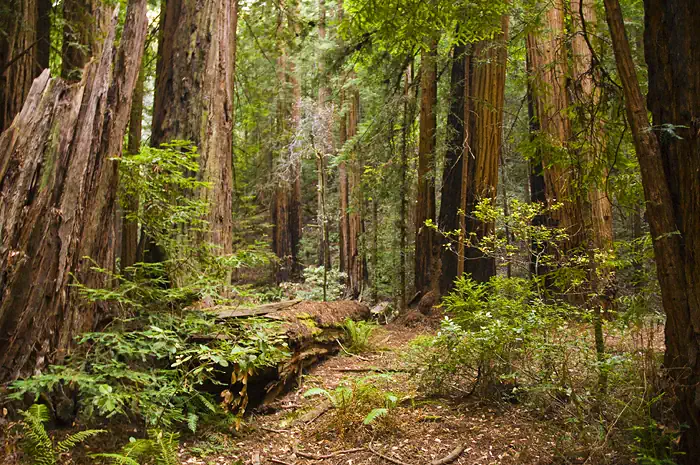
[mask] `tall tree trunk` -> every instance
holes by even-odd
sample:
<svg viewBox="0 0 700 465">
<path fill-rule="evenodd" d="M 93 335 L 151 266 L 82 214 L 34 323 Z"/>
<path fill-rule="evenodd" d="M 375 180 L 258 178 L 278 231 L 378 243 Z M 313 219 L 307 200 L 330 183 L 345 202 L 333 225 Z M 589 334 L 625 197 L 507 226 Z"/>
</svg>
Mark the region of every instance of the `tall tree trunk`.
<svg viewBox="0 0 700 465">
<path fill-rule="evenodd" d="M 363 164 L 360 152 L 352 141 L 352 145 L 349 160 L 349 170 L 347 176 L 347 190 L 349 210 L 347 214 L 348 222 L 347 246 L 348 258 L 347 268 L 348 280 L 348 289 L 351 296 L 356 297 L 360 296 L 363 287 L 366 270 L 366 260 L 364 250 L 361 246 L 361 242 L 363 231 L 363 219 L 364 201 L 361 183 L 361 177 L 363 170 Z M 359 121 L 360 101 L 359 89 L 352 89 L 351 94 L 350 109 L 348 115 L 347 136 L 350 140 L 357 135 Z"/>
<path fill-rule="evenodd" d="M 325 189 L 327 185 L 326 162 L 327 154 L 332 152 L 333 148 L 332 139 L 332 133 L 329 129 L 332 121 L 332 110 L 329 104 L 330 92 L 328 85 L 328 76 L 325 70 L 322 55 L 318 61 L 319 73 L 321 81 L 318 100 L 319 109 L 317 126 L 319 127 L 320 145 L 316 158 L 317 182 L 317 220 L 319 231 L 318 266 L 323 266 L 327 269 L 331 267 L 329 234 L 325 208 Z M 318 0 L 319 16 L 318 33 L 322 46 L 326 39 L 326 15 L 325 0 Z"/>
<path fill-rule="evenodd" d="M 137 212 L 139 207 L 139 199 L 136 197 L 130 197 L 122 200 L 122 216 L 120 264 L 122 270 L 133 265 L 141 259 L 138 256 L 138 248 L 139 238 L 138 221 L 129 218 L 129 214 Z M 131 155 L 139 153 L 141 147 L 143 102 L 144 94 L 145 68 L 142 64 L 134 91 L 133 99 L 129 119 L 127 151 Z"/>
<path fill-rule="evenodd" d="M 0 11 L 0 60 L 0 132 L 10 126 L 16 114 L 20 111 L 29 92 L 33 81 L 49 64 L 50 26 L 50 0 L 10 0 Z"/>
<path fill-rule="evenodd" d="M 580 208 L 574 188 L 575 174 L 573 170 L 574 165 L 569 156 L 567 144 L 571 137 L 571 127 L 568 115 L 569 102 L 566 85 L 568 71 L 564 31 L 564 8 L 562 0 L 556 0 L 553 6 L 545 12 L 544 32 L 537 34 L 532 33 L 527 36 L 527 52 L 531 67 L 532 89 L 541 137 L 551 146 L 541 152 L 547 204 L 561 203 L 562 207 L 550 213 L 554 226 L 566 230 L 570 238 L 563 248 L 571 248 L 579 245 L 581 239 L 582 225 Z"/>
<path fill-rule="evenodd" d="M 61 75 L 64 79 L 79 80 L 83 68 L 92 57 L 100 50 L 100 46 L 105 36 L 109 18 L 109 11 L 104 0 L 63 0 L 63 17 L 64 21 Z"/>
<path fill-rule="evenodd" d="M 613 289 L 612 270 L 603 263 L 598 263 L 597 252 L 605 254 L 612 252 L 613 238 L 612 205 L 605 191 L 599 188 L 601 180 L 595 167 L 604 148 L 603 142 L 604 138 L 602 123 L 597 113 L 600 103 L 600 91 L 596 88 L 593 76 L 597 71 L 594 66 L 592 51 L 588 45 L 591 39 L 587 35 L 589 30 L 595 30 L 596 20 L 594 0 L 571 0 L 572 19 L 575 34 L 572 40 L 573 70 L 573 95 L 579 109 L 579 121 L 585 141 L 580 152 L 581 164 L 589 174 L 587 183 L 588 196 L 582 203 L 582 218 L 585 224 L 585 234 L 589 259 L 589 280 L 590 294 L 595 297 L 587 300 L 588 305 L 592 307 L 595 342 L 599 361 L 603 367 L 605 346 L 602 323 L 602 315 L 612 304 L 611 290 Z M 605 391 L 607 385 L 607 374 L 605 369 L 600 369 L 599 387 Z M 605 168 L 600 175 L 605 179 L 608 173 Z M 583 181 L 585 172 L 580 174 Z"/>
<path fill-rule="evenodd" d="M 433 38 L 423 51 L 421 55 L 421 95 L 420 118 L 418 164 L 418 184 L 416 214 L 415 276 L 415 287 L 417 292 L 427 292 L 431 290 L 434 264 L 433 249 L 435 238 L 434 230 L 425 225 L 426 221 L 436 222 L 435 188 L 434 169 L 435 161 L 436 129 L 437 77 L 437 40 Z"/>
<path fill-rule="evenodd" d="M 649 71 L 649 87 L 648 100 L 655 127 L 672 124 L 677 135 L 652 131 L 638 81 L 629 43 L 626 36 L 621 9 L 618 0 L 605 0 L 606 16 L 610 30 L 618 71 L 623 87 L 628 119 L 631 126 L 647 204 L 647 215 L 652 237 L 663 304 L 667 319 L 665 327 L 666 339 L 665 368 L 671 380 L 669 399 L 674 399 L 678 420 L 688 428 L 682 430 L 680 446 L 687 453 L 679 459 L 686 464 L 696 463 L 700 453 L 700 392 L 697 388 L 700 382 L 700 255 L 700 186 L 698 175 L 700 168 L 700 50 L 694 35 L 700 26 L 700 4 L 694 0 L 645 0 L 645 53 Z"/>
<path fill-rule="evenodd" d="M 449 246 L 442 248 L 440 290 L 441 294 L 446 294 L 451 288 L 458 275 L 458 263 L 460 259 L 458 252 L 461 244 L 463 250 L 459 211 L 462 207 L 461 202 L 462 192 L 463 164 L 465 157 L 465 89 L 467 54 L 466 45 L 455 45 L 453 51 L 450 86 L 450 107 L 447 118 L 448 143 L 443 170 L 441 201 L 438 224 L 442 232 L 448 234 L 442 242 Z M 456 236 L 452 233 L 456 231 L 460 233 Z"/>
<path fill-rule="evenodd" d="M 165 8 L 159 67 L 157 71 L 151 143 L 155 146 L 175 140 L 188 140 L 197 145 L 199 169 L 196 179 L 210 183 L 210 187 L 198 189 L 192 194 L 210 205 L 207 217 L 209 231 L 192 238 L 197 242 L 207 241 L 216 247 L 216 253 L 227 254 L 232 250 L 232 167 L 233 73 L 235 33 L 233 26 L 233 0 L 206 0 L 197 3 L 186 0 L 167 1 Z"/>
<path fill-rule="evenodd" d="M 283 15 L 287 12 L 285 2 L 281 2 L 276 33 L 280 55 L 277 62 L 277 74 L 281 89 L 277 104 L 277 132 L 283 139 L 275 169 L 275 190 L 272 209 L 273 231 L 273 249 L 280 261 L 280 268 L 277 274 L 277 281 L 287 281 L 298 269 L 297 253 L 301 234 L 301 162 L 294 140 L 300 121 L 300 84 L 296 76 L 295 65 L 290 58 L 285 37 L 288 30 L 295 30 L 294 20 L 290 18 L 285 26 Z M 296 9 L 294 3 L 291 8 Z"/>
<path fill-rule="evenodd" d="M 76 334 L 81 331 L 94 329 L 104 316 L 105 308 L 84 302 L 73 284 L 81 283 L 89 287 L 104 287 L 110 284 L 108 274 L 94 271 L 94 264 L 110 271 L 114 265 L 114 228 L 116 199 L 117 167 L 109 158 L 121 153 L 134 87 L 138 76 L 147 29 L 146 0 L 131 0 L 117 53 L 113 45 L 118 16 L 115 10 L 101 56 L 87 67 L 81 82 L 70 84 L 61 79 L 50 79 L 48 69 L 34 82 L 24 107 L 12 126 L 0 136 L 0 230 L 0 382 L 26 376 L 65 356 Z"/>
<path fill-rule="evenodd" d="M 472 214 L 481 200 L 487 200 L 493 205 L 497 196 L 498 168 L 502 146 L 502 134 L 505 87 L 506 55 L 506 40 L 508 32 L 508 16 L 503 16 L 501 24 L 502 32 L 494 40 L 477 43 L 471 57 L 470 90 L 470 104 L 473 116 L 468 120 L 468 162 L 467 177 L 466 240 L 477 245 L 468 247 L 465 253 L 465 272 L 478 282 L 487 282 L 496 272 L 494 258 L 485 256 L 477 247 L 482 238 L 493 233 L 495 225 L 491 222 L 481 222 Z"/>
<path fill-rule="evenodd" d="M 411 82 L 412 70 L 412 65 L 409 63 L 404 76 L 402 130 L 400 171 L 399 226 L 399 260 L 398 281 L 399 311 L 405 311 L 407 304 L 407 298 L 406 293 L 407 289 L 406 270 L 407 226 L 408 194 L 408 181 L 407 177 L 408 165 L 408 142 L 413 120 L 412 111 L 411 96 L 409 90 Z"/>
</svg>

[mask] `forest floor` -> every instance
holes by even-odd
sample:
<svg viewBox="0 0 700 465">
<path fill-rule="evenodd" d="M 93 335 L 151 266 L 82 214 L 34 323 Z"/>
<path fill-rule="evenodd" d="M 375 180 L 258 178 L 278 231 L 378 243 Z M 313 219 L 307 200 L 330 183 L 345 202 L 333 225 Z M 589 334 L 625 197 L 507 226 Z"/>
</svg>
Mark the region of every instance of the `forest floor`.
<svg viewBox="0 0 700 465">
<path fill-rule="evenodd" d="M 461 446 L 465 449 L 450 464 L 546 464 L 554 462 L 557 432 L 542 418 L 535 418 L 533 412 L 512 404 L 481 403 L 477 400 L 461 400 L 423 397 L 418 394 L 416 380 L 401 369 L 410 341 L 421 334 L 435 334 L 437 324 L 433 322 L 410 327 L 394 323 L 380 328 L 372 336 L 373 350 L 360 356 L 343 354 L 329 358 L 311 368 L 301 379 L 301 385 L 269 405 L 254 410 L 242 430 L 234 436 L 219 435 L 209 438 L 205 446 L 187 441 L 181 444 L 182 462 L 195 465 L 273 464 L 286 465 L 327 464 L 339 465 L 384 464 L 440 464 Z M 369 385 L 383 392 L 396 393 L 399 401 L 389 414 L 368 425 L 363 420 L 368 411 L 359 402 L 344 411 L 329 408 L 330 402 L 323 396 L 303 396 L 310 388 L 321 388 L 332 391 L 340 385 L 350 385 L 356 392 Z"/>
</svg>

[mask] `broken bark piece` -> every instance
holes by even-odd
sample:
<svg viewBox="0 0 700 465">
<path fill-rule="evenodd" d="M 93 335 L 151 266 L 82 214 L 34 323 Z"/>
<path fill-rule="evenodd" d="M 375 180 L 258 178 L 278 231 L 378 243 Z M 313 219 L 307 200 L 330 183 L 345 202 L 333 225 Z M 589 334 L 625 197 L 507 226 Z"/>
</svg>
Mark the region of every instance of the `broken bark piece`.
<svg viewBox="0 0 700 465">
<path fill-rule="evenodd" d="M 454 461 L 464 452 L 465 448 L 465 444 L 460 444 L 454 449 L 446 456 L 440 459 L 431 462 L 431 465 L 445 465 L 450 463 Z"/>
</svg>

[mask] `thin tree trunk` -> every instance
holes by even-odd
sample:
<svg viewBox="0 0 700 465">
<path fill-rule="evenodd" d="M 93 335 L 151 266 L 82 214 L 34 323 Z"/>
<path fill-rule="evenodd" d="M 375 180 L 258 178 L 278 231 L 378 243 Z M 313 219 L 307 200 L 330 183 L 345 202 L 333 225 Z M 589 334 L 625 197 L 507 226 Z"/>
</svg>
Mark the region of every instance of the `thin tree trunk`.
<svg viewBox="0 0 700 465">
<path fill-rule="evenodd" d="M 404 74 L 403 109 L 400 173 L 399 226 L 399 267 L 398 274 L 399 288 L 398 292 L 399 300 L 399 311 L 403 312 L 406 308 L 407 303 L 406 290 L 406 258 L 407 236 L 407 219 L 408 187 L 407 173 L 408 167 L 408 139 L 413 120 L 411 112 L 410 95 L 409 91 L 411 75 L 411 65 L 410 63 Z"/>
<path fill-rule="evenodd" d="M 466 155 L 469 159 L 468 166 L 466 224 L 467 241 L 474 244 L 465 250 L 465 272 L 478 282 L 487 282 L 496 272 L 494 258 L 485 255 L 477 246 L 484 237 L 493 233 L 495 225 L 491 222 L 480 222 L 472 213 L 481 201 L 487 200 L 493 205 L 497 195 L 498 169 L 502 146 L 503 116 L 505 88 L 506 54 L 506 40 L 508 32 L 508 16 L 503 16 L 501 24 L 502 33 L 491 41 L 481 42 L 476 45 L 471 58 L 470 97 L 473 114 L 469 121 L 468 151 Z"/>
<path fill-rule="evenodd" d="M 320 233 L 317 266 L 323 266 L 327 269 L 331 267 L 329 234 L 325 209 L 325 186 L 327 185 L 326 162 L 327 153 L 332 152 L 332 131 L 328 130 L 333 115 L 329 104 L 330 92 L 328 85 L 328 78 L 323 61 L 323 57 L 319 57 L 318 64 L 321 83 L 319 90 L 319 103 L 318 126 L 320 127 L 321 149 L 317 154 L 316 160 L 317 180 L 317 221 Z M 326 15 L 325 0 L 318 0 L 319 20 L 318 30 L 319 38 L 322 44 L 326 39 Z"/>
<path fill-rule="evenodd" d="M 163 34 L 160 52 L 160 65 L 157 71 L 151 144 L 155 146 L 175 140 L 189 140 L 197 146 L 199 157 L 198 180 L 210 183 L 210 187 L 198 189 L 192 194 L 209 205 L 207 217 L 209 231 L 205 233 L 188 232 L 196 243 L 206 241 L 212 244 L 218 254 L 229 254 L 232 249 L 232 175 L 233 69 L 235 34 L 233 26 L 233 0 L 207 0 L 197 3 L 186 0 L 167 1 L 164 12 Z"/>
<path fill-rule="evenodd" d="M 435 239 L 433 229 L 425 224 L 429 221 L 435 224 L 436 218 L 434 167 L 435 161 L 436 133 L 437 75 L 437 39 L 432 39 L 428 45 L 428 49 L 422 51 L 421 60 L 421 97 L 419 143 L 418 160 L 418 185 L 416 211 L 415 279 L 415 291 L 425 293 L 431 290 L 433 267 L 433 243 Z"/>
<path fill-rule="evenodd" d="M 697 174 L 700 169 L 700 136 L 698 130 L 700 102 L 700 51 L 693 34 L 700 26 L 700 4 L 694 0 L 645 0 L 645 53 L 649 71 L 649 102 L 655 126 L 674 125 L 679 137 L 652 130 L 625 31 L 621 9 L 618 0 L 605 0 L 606 17 L 610 30 L 617 67 L 624 93 L 628 119 L 631 127 L 641 173 L 663 304 L 667 319 L 665 327 L 666 341 L 665 368 L 672 381 L 669 398 L 674 400 L 678 420 L 688 428 L 682 429 L 680 447 L 686 454 L 678 458 L 685 464 L 695 463 L 700 455 L 700 391 L 696 388 L 700 383 L 700 294 L 700 191 Z"/>
<path fill-rule="evenodd" d="M 147 27 L 146 0 L 131 0 L 129 4 L 119 47 L 115 54 L 114 39 L 118 16 L 116 10 L 101 55 L 86 68 L 81 82 L 71 84 L 62 79 L 50 79 L 48 69 L 34 82 L 24 107 L 12 126 L 0 136 L 0 221 L 0 378 L 2 382 L 30 375 L 47 364 L 64 358 L 78 332 L 95 328 L 105 316 L 106 308 L 84 302 L 73 284 L 79 283 L 92 288 L 109 286 L 110 280 L 106 273 L 94 271 L 94 265 L 111 271 L 114 265 L 114 225 L 116 210 L 117 165 L 109 159 L 121 153 L 133 93 L 140 67 Z"/>
<path fill-rule="evenodd" d="M 348 242 L 347 246 L 348 258 L 347 268 L 349 293 L 353 297 L 359 297 L 362 291 L 366 271 L 364 250 L 360 244 L 363 231 L 363 197 L 361 185 L 361 176 L 363 168 L 359 150 L 352 146 L 349 161 L 350 167 L 347 178 L 348 212 Z M 350 109 L 348 117 L 347 135 L 350 140 L 357 135 L 359 120 L 359 111 L 360 101 L 359 90 L 353 89 L 351 94 Z"/>
</svg>

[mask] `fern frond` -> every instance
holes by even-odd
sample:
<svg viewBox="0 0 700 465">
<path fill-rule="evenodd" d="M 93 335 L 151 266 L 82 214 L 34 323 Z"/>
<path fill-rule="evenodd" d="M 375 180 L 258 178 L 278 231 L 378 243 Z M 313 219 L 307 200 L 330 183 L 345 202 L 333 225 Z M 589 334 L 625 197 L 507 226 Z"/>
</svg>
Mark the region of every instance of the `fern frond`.
<svg viewBox="0 0 700 465">
<path fill-rule="evenodd" d="M 43 423 L 49 420 L 48 408 L 42 404 L 34 404 L 25 411 L 20 412 L 24 418 L 22 425 L 24 434 L 23 447 L 26 454 L 30 456 L 33 462 L 37 465 L 54 465 L 56 462 L 56 457 L 53 448 L 53 444 L 46 431 Z"/>
<path fill-rule="evenodd" d="M 110 462 L 116 465 L 141 465 L 138 461 L 125 455 L 114 453 L 99 453 L 95 454 L 90 454 L 90 457 L 95 458 L 102 458 L 110 460 Z"/>
<path fill-rule="evenodd" d="M 157 431 L 153 438 L 158 454 L 156 458 L 156 463 L 159 465 L 178 465 L 179 461 L 177 453 L 177 449 L 179 436 L 175 433 L 168 433 L 161 431 Z"/>
<path fill-rule="evenodd" d="M 84 430 L 71 435 L 57 444 L 57 450 L 60 452 L 68 452 L 78 444 L 84 441 L 89 438 L 97 435 L 103 433 L 108 432 L 105 430 Z"/>
<path fill-rule="evenodd" d="M 187 423 L 190 430 L 194 433 L 196 433 L 197 426 L 199 418 L 196 414 L 190 412 L 187 416 Z"/>
</svg>

